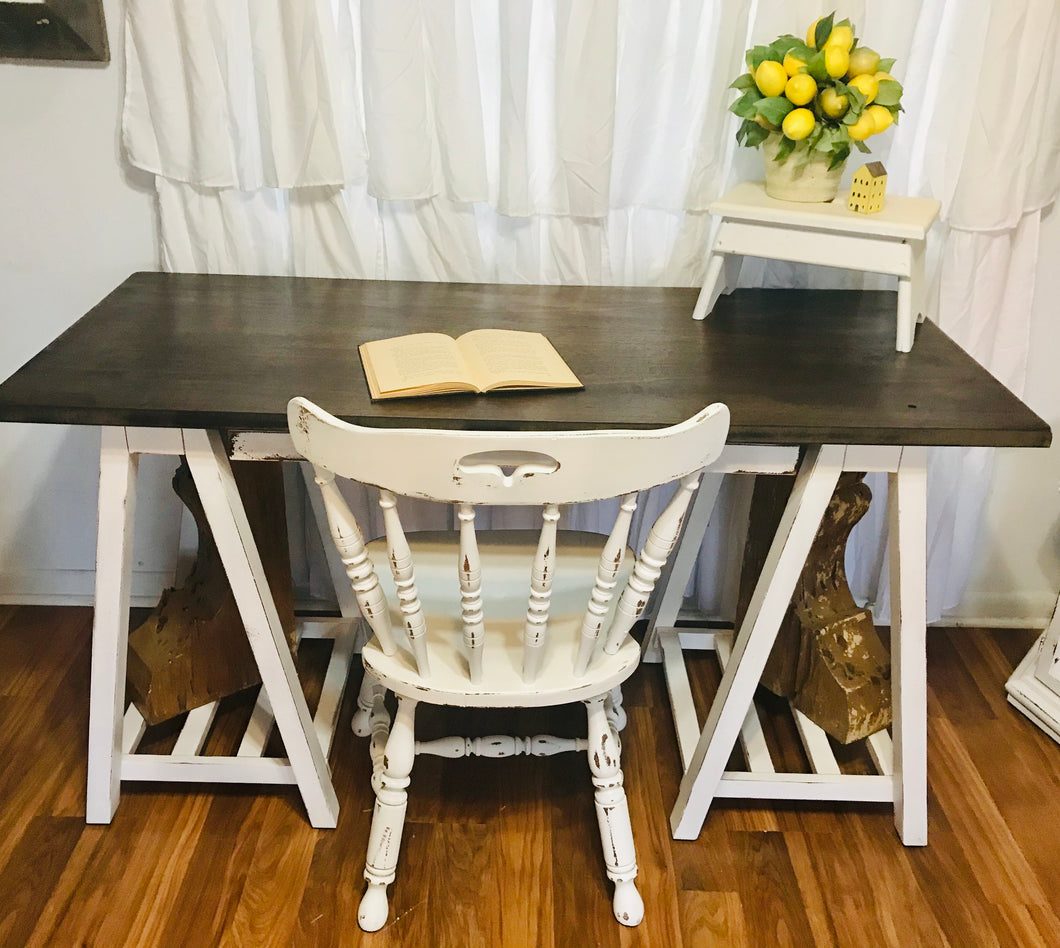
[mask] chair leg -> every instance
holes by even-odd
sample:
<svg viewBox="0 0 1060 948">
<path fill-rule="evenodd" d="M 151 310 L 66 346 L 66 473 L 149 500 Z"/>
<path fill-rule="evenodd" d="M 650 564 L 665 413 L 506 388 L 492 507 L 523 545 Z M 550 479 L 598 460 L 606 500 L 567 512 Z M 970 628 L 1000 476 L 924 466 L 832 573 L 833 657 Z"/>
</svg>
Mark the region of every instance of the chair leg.
<svg viewBox="0 0 1060 948">
<path fill-rule="evenodd" d="M 623 705 L 623 698 L 621 686 L 616 686 L 608 695 L 605 701 L 605 711 L 609 721 L 617 735 L 626 727 L 627 717 Z"/>
<path fill-rule="evenodd" d="M 352 716 L 351 725 L 354 734 L 361 737 L 368 737 L 371 733 L 370 717 L 373 709 L 375 693 L 382 688 L 371 675 L 365 672 L 362 678 L 357 699 L 357 709 Z"/>
<path fill-rule="evenodd" d="M 616 918 L 622 925 L 635 926 L 642 920 L 644 912 L 643 902 L 635 884 L 637 870 L 631 823 L 623 783 L 618 742 L 605 708 L 611 695 L 605 694 L 584 702 L 587 708 L 588 726 L 588 759 L 595 791 L 595 801 L 607 876 L 615 885 L 613 909 Z"/>
<path fill-rule="evenodd" d="M 414 717 L 417 702 L 399 697 L 397 711 L 387 740 L 383 768 L 373 775 L 373 787 L 376 797 L 364 875 L 368 885 L 359 905 L 358 922 L 363 931 L 376 931 L 384 925 L 388 916 L 386 886 L 394 880 L 407 804 L 407 789 L 415 754 L 414 735 Z"/>
</svg>

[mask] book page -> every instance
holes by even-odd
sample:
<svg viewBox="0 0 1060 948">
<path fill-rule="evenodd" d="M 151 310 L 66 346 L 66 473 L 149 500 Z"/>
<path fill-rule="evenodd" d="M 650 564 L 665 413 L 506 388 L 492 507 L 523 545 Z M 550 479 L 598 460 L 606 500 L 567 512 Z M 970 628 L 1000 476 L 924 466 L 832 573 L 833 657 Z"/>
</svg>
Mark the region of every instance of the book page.
<svg viewBox="0 0 1060 948">
<path fill-rule="evenodd" d="M 437 391 L 439 386 L 451 390 L 474 389 L 467 366 L 454 340 L 443 333 L 418 333 L 365 343 L 361 347 L 366 374 L 382 396 L 392 392 L 408 392 L 420 390 Z"/>
<path fill-rule="evenodd" d="M 483 390 L 506 387 L 580 387 L 581 383 L 546 337 L 542 333 L 497 329 L 483 329 L 466 333 L 457 340 L 475 379 Z"/>
</svg>

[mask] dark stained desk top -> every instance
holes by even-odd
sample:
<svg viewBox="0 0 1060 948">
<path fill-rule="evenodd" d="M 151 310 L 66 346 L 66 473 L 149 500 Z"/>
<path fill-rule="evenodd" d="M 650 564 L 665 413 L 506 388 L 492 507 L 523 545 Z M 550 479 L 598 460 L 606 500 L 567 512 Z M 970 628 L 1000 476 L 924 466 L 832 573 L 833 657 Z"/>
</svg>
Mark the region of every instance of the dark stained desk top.
<svg viewBox="0 0 1060 948">
<path fill-rule="evenodd" d="M 136 273 L 0 386 L 0 421 L 232 429 L 283 430 L 287 399 L 302 394 L 339 416 L 366 424 L 512 428 L 657 427 L 682 420 L 712 401 L 729 404 L 732 442 L 779 444 L 825 443 L 938 445 L 1047 446 L 1050 427 L 929 322 L 920 324 L 912 353 L 895 352 L 895 293 L 851 291 L 742 290 L 722 299 L 702 323 L 691 318 L 698 290 L 677 288 L 486 285 L 147 273 Z M 371 403 L 356 350 L 359 342 L 417 331 L 460 332 L 488 326 L 544 331 L 585 385 L 585 391 L 440 396 Z"/>
</svg>

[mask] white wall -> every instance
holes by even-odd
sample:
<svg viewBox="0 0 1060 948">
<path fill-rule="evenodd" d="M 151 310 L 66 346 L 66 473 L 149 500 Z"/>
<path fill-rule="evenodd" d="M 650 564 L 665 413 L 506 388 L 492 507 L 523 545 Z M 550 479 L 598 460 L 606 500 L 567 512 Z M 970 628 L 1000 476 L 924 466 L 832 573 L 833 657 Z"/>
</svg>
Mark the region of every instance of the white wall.
<svg viewBox="0 0 1060 948">
<path fill-rule="evenodd" d="M 991 494 L 980 530 L 979 554 L 961 604 L 951 615 L 963 624 L 1000 621 L 1043 627 L 1054 609 L 1060 587 L 1060 304 L 1060 210 L 1054 207 L 1044 215 L 1033 311 L 1027 386 L 1022 398 L 1053 428 L 1054 445 L 1046 450 L 1001 449 L 996 452 L 996 468 Z"/>
<path fill-rule="evenodd" d="M 106 66 L 0 63 L 0 378 L 6 377 L 133 271 L 157 268 L 158 253 L 150 179 L 123 163 L 119 145 L 121 94 L 121 0 L 104 0 L 113 61 Z M 93 429 L 0 425 L 0 601 L 90 601 L 93 581 L 98 432 Z M 980 551 L 971 584 L 954 617 L 960 620 L 1043 625 L 1051 612 L 1060 583 L 1060 449 L 1045 451 L 999 451 L 994 488 L 980 536 Z M 1060 298 L 1060 215 L 1052 212 L 1044 225 L 1027 401 L 1060 432 L 1060 326 L 1055 303 Z M 149 600 L 172 578 L 178 542 L 179 506 L 168 491 L 169 462 L 151 457 L 143 461 L 133 590 Z"/>
<path fill-rule="evenodd" d="M 157 268 L 158 250 L 150 179 L 123 164 L 119 149 L 122 43 L 120 0 L 105 0 L 112 61 L 106 65 L 0 62 L 0 378 L 6 377 L 97 302 L 132 271 Z M 90 601 L 93 579 L 99 429 L 75 427 L 0 425 L 0 601 Z M 137 591 L 156 596 L 161 583 L 171 580 L 180 510 L 167 496 L 168 466 L 150 458 L 141 476 L 145 491 L 136 546 Z"/>
</svg>

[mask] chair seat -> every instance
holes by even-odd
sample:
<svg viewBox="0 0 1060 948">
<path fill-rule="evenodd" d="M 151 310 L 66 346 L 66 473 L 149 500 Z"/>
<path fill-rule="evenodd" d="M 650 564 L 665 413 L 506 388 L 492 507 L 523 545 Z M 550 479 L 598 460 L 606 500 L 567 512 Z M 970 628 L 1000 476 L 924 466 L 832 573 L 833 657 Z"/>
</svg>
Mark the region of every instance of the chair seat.
<svg viewBox="0 0 1060 948">
<path fill-rule="evenodd" d="M 528 567 L 539 537 L 536 531 L 501 531 L 478 535 L 483 577 L 485 639 L 482 682 L 470 683 L 460 612 L 452 608 L 458 584 L 459 536 L 455 533 L 420 533 L 407 536 L 416 567 L 416 585 L 425 614 L 431 666 L 429 679 L 418 674 L 399 611 L 391 608 L 391 620 L 398 646 L 394 655 L 385 655 L 374 638 L 364 647 L 363 660 L 367 673 L 398 695 L 429 703 L 471 707 L 543 707 L 593 698 L 621 684 L 636 668 L 640 658 L 640 645 L 628 636 L 614 655 L 605 655 L 599 647 L 584 677 L 574 677 L 573 668 L 586 606 L 606 536 L 576 531 L 559 531 L 548 627 L 551 643 L 537 681 L 528 683 L 522 678 L 522 636 L 527 609 Z M 397 602 L 391 576 L 385 565 L 387 554 L 385 539 L 366 544 L 390 603 Z M 627 551 L 611 603 L 612 612 L 633 565 L 635 555 Z"/>
</svg>

